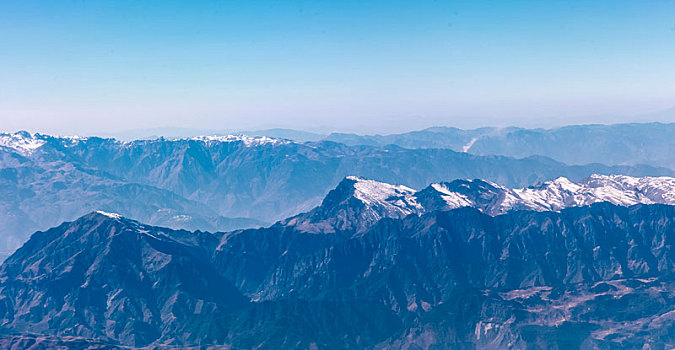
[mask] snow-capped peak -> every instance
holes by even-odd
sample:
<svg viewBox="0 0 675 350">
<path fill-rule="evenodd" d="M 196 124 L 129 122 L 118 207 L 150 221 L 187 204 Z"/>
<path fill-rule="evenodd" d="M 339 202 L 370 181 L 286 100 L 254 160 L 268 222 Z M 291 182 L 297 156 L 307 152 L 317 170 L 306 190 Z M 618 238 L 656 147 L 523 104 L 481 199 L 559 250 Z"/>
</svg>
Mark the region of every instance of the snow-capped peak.
<svg viewBox="0 0 675 350">
<path fill-rule="evenodd" d="M 394 185 L 373 180 L 369 180 L 354 176 L 350 176 L 345 179 L 354 181 L 354 197 L 368 206 L 379 206 L 386 210 L 399 212 L 405 216 L 416 211 L 421 208 L 416 202 L 414 196 L 415 190 L 402 185 Z"/>
<path fill-rule="evenodd" d="M 208 136 L 203 136 L 188 138 L 191 140 L 206 142 L 241 142 L 247 146 L 255 146 L 267 144 L 277 145 L 290 143 L 290 141 L 281 139 L 272 138 L 265 136 L 251 136 L 240 134 L 242 135 L 230 135 L 218 136 L 214 135 Z"/>
<path fill-rule="evenodd" d="M 42 135 L 35 133 L 31 133 L 23 131 L 12 133 L 0 133 L 0 146 L 4 146 L 16 150 L 16 151 L 25 155 L 31 153 L 46 143 Z"/>
<path fill-rule="evenodd" d="M 577 183 L 563 177 L 528 188 L 511 189 L 500 186 L 484 187 L 454 186 L 452 191 L 448 189 L 447 185 L 437 184 L 431 186 L 446 203 L 446 209 L 450 209 L 465 206 L 472 206 L 492 215 L 501 214 L 513 210 L 557 211 L 569 207 L 589 205 L 598 202 L 609 202 L 616 205 L 652 204 L 657 203 L 675 205 L 675 179 L 667 177 L 645 177 L 639 178 L 620 175 L 593 175 L 588 178 Z"/>
<path fill-rule="evenodd" d="M 578 183 L 562 177 L 532 187 L 511 189 L 483 180 L 458 180 L 433 184 L 422 190 L 417 191 L 402 185 L 394 185 L 353 176 L 346 177 L 324 200 L 322 205 L 307 213 L 301 214 L 284 222 L 306 232 L 325 233 L 340 231 L 361 232 L 383 218 L 401 218 L 413 214 L 422 214 L 438 210 L 448 210 L 464 207 L 473 207 L 489 215 L 500 215 L 513 210 L 558 211 L 569 207 L 584 206 L 599 202 L 609 202 L 616 205 L 628 206 L 636 204 L 652 204 L 657 203 L 675 205 L 675 178 L 663 177 L 647 177 L 639 178 L 617 175 L 594 175 Z"/>
<path fill-rule="evenodd" d="M 35 133 L 31 133 L 23 131 L 12 133 L 0 133 L 0 146 L 8 147 L 24 155 L 29 155 L 49 141 L 54 140 L 62 144 L 67 147 L 74 146 L 90 139 L 89 137 L 73 136 L 52 136 Z M 240 134 L 242 135 L 204 136 L 186 138 L 168 139 L 173 141 L 188 140 L 199 141 L 204 143 L 235 142 L 240 142 L 248 147 L 264 145 L 279 145 L 291 143 L 291 141 L 283 139 L 272 138 L 265 136 L 251 136 Z M 106 139 L 113 142 L 128 145 L 130 145 L 143 140 L 131 141 L 123 141 L 115 139 Z"/>
<path fill-rule="evenodd" d="M 652 203 L 675 204 L 675 178 L 669 177 L 633 177 L 622 175 L 594 175 L 583 181 L 585 185 L 590 188 L 612 188 L 621 191 L 635 194 L 640 199 L 640 203 L 649 203 L 650 200 Z"/>
<path fill-rule="evenodd" d="M 349 176 L 342 180 L 335 189 L 331 191 L 323 200 L 322 205 L 310 211 L 286 220 L 286 224 L 294 226 L 300 231 L 315 233 L 330 233 L 338 231 L 360 232 L 369 227 L 376 222 L 383 218 L 402 218 L 413 213 L 418 214 L 424 209 L 415 200 L 415 191 L 409 187 L 385 183 L 353 176 Z"/>
</svg>

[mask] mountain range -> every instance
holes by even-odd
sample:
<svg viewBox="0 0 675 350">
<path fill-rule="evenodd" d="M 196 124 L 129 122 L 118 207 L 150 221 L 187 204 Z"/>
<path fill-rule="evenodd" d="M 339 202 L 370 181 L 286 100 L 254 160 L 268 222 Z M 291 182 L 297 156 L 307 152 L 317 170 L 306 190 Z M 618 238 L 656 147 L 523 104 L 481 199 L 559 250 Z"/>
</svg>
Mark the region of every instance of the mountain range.
<svg viewBox="0 0 675 350">
<path fill-rule="evenodd" d="M 346 176 L 355 175 L 420 189 L 431 183 L 457 178 L 480 178 L 512 187 L 526 187 L 563 176 L 576 181 L 595 173 L 643 176 L 674 176 L 673 170 L 649 166 L 608 166 L 597 164 L 571 166 L 540 156 L 518 159 L 499 156 L 478 156 L 446 149 L 407 149 L 396 146 L 352 146 L 326 141 L 301 143 L 261 136 L 231 136 L 123 141 L 93 137 L 60 137 L 22 132 L 0 134 L 0 260 L 28 238 L 30 233 L 71 220 L 97 209 L 114 212 L 150 224 L 189 230 L 227 231 L 238 228 L 258 227 L 311 209 L 321 202 L 322 198 Z"/>
<path fill-rule="evenodd" d="M 281 128 L 259 130 L 237 131 L 168 128 L 136 130 L 118 134 L 109 134 L 126 140 L 137 139 L 153 139 L 161 135 L 182 138 L 210 134 L 216 135 L 241 134 L 293 140 L 297 142 L 308 142 L 329 141 L 352 145 L 386 146 L 393 145 L 411 149 L 426 148 L 440 148 L 480 155 L 500 155 L 521 158 L 538 155 L 545 156 L 564 163 L 580 165 L 591 163 L 600 163 L 610 165 L 629 165 L 644 164 L 660 167 L 675 168 L 675 142 L 672 136 L 675 132 L 675 123 L 654 123 L 603 124 L 573 125 L 546 129 L 540 128 L 502 127 L 485 127 L 474 129 L 462 129 L 451 127 L 432 127 L 421 130 L 401 133 L 378 135 L 368 135 L 340 132 L 326 134 Z M 673 110 L 669 110 L 660 115 L 654 115 L 649 118 L 655 120 L 672 120 Z"/>
<path fill-rule="evenodd" d="M 37 349 L 71 345 L 86 348 L 129 346 L 155 348 L 214 345 L 232 349 L 265 348 L 331 349 L 337 348 L 408 349 L 455 348 L 459 349 L 538 348 L 561 349 L 661 348 L 675 345 L 673 278 L 675 270 L 675 207 L 673 201 L 673 178 L 634 178 L 623 176 L 592 176 L 579 183 L 558 179 L 527 189 L 511 189 L 483 180 L 436 183 L 420 190 L 354 177 L 344 179 L 312 210 L 267 227 L 222 233 L 192 232 L 153 226 L 100 210 L 34 235 L 0 266 L 0 348 L 29 345 Z M 549 206 L 542 206 L 538 199 L 545 198 Z"/>
<path fill-rule="evenodd" d="M 544 211 L 558 211 L 570 207 L 586 206 L 594 203 L 603 202 L 624 206 L 639 204 L 660 204 L 675 205 L 675 178 L 667 177 L 648 177 L 638 178 L 621 175 L 594 175 L 576 183 L 562 177 L 526 188 L 512 189 L 484 180 L 457 180 L 432 184 L 419 191 L 400 185 L 394 185 L 352 176 L 346 178 L 326 196 L 321 205 L 310 211 L 285 220 L 284 224 L 290 224 L 302 231 L 316 233 L 330 233 L 342 231 L 359 232 L 368 229 L 370 225 L 384 218 L 403 218 L 412 214 L 420 215 L 440 210 L 444 211 L 465 207 L 472 207 L 486 214 L 493 216 L 519 210 Z"/>
<path fill-rule="evenodd" d="M 22 132 L 0 134 L 0 262 L 0 349 L 336 349 L 675 349 L 675 174 L 673 158 L 675 124 L 584 125 L 550 129 L 486 128 L 470 130 L 435 128 L 395 135 L 313 134 L 279 128 L 234 135 L 128 140 L 94 137 L 64 137 Z"/>
<path fill-rule="evenodd" d="M 466 130 L 449 127 L 434 127 L 418 131 L 388 135 L 364 135 L 337 133 L 330 134 L 324 139 L 351 145 L 369 145 L 373 146 L 396 145 L 407 148 L 441 148 L 481 155 L 500 155 L 520 158 L 537 155 L 544 156 L 569 164 L 601 163 L 611 165 L 626 164 L 630 165 L 643 164 L 671 168 L 675 167 L 675 123 L 632 123 L 634 124 L 594 125 L 577 125 L 548 129 L 529 129 L 513 127 L 501 128 L 490 127 Z"/>
</svg>

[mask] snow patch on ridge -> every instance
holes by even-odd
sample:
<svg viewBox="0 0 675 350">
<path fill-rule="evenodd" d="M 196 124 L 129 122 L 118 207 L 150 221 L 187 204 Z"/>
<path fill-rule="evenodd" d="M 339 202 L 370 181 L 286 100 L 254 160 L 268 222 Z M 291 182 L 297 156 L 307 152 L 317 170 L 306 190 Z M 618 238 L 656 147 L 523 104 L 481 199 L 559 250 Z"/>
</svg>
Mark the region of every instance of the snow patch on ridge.
<svg viewBox="0 0 675 350">
<path fill-rule="evenodd" d="M 450 208 L 456 208 L 470 206 L 474 204 L 467 196 L 457 192 L 453 192 L 448 189 L 444 184 L 432 184 L 431 187 L 435 190 L 441 194 L 441 197 Z"/>
<path fill-rule="evenodd" d="M 188 140 L 201 141 L 206 143 L 211 142 L 241 142 L 248 147 L 261 145 L 268 144 L 276 145 L 283 144 L 287 144 L 291 141 L 280 139 L 272 138 L 265 136 L 232 135 L 228 135 L 222 136 L 210 135 L 212 136 L 203 136 L 188 138 Z"/>
<path fill-rule="evenodd" d="M 449 190 L 445 184 L 436 184 L 430 185 L 445 202 L 448 209 L 452 209 L 464 206 L 472 206 L 492 215 L 504 214 L 510 210 L 558 211 L 570 207 L 585 206 L 600 202 L 607 202 L 617 205 L 628 206 L 638 204 L 653 204 L 657 203 L 675 205 L 675 178 L 665 177 L 644 177 L 638 178 L 621 175 L 600 175 L 594 174 L 579 183 L 575 183 L 564 177 L 545 182 L 540 185 L 526 188 L 512 189 L 496 185 L 490 190 L 461 187 L 454 191 Z M 468 197 L 475 198 L 491 198 L 490 203 L 482 207 Z"/>
<path fill-rule="evenodd" d="M 122 217 L 120 214 L 107 212 L 99 210 L 95 211 L 99 214 L 106 216 L 110 218 L 116 219 L 120 219 Z"/>
<path fill-rule="evenodd" d="M 381 207 L 391 214 L 398 214 L 404 216 L 418 211 L 423 208 L 416 202 L 414 196 L 415 190 L 402 185 L 394 185 L 376 181 L 364 179 L 354 176 L 350 176 L 346 178 L 355 182 L 354 185 L 355 191 L 353 196 L 369 207 L 376 206 Z"/>
<path fill-rule="evenodd" d="M 468 152 L 468 151 L 474 144 L 478 139 L 478 137 L 473 137 L 468 143 L 462 147 L 461 152 Z"/>
</svg>

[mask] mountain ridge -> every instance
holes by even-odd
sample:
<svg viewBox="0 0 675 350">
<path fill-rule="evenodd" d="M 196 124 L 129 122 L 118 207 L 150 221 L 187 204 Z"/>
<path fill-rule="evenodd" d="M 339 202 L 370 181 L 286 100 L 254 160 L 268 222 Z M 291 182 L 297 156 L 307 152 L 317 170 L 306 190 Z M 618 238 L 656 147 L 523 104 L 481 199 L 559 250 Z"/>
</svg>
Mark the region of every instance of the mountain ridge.
<svg viewBox="0 0 675 350">
<path fill-rule="evenodd" d="M 81 337 L 114 345 L 164 347 L 214 344 L 236 348 L 325 348 L 346 347 L 398 349 L 437 346 L 486 349 L 498 347 L 525 348 L 538 344 L 558 348 L 631 347 L 641 344 L 673 344 L 675 335 L 661 327 L 659 322 L 674 322 L 673 298 L 662 292 L 672 287 L 675 272 L 674 231 L 675 206 L 655 204 L 625 207 L 596 202 L 590 206 L 566 208 L 558 212 L 515 211 L 493 217 L 470 207 L 407 216 L 401 219 L 385 218 L 358 235 L 311 235 L 279 223 L 267 228 L 220 233 L 186 232 L 150 226 L 109 213 L 91 213 L 75 221 L 37 234 L 0 267 L 0 324 L 5 331 L 43 333 L 57 338 L 68 336 Z M 0 337 L 0 344 L 16 341 L 16 337 Z M 602 334 L 611 331 L 622 336 L 613 338 Z"/>
<path fill-rule="evenodd" d="M 646 164 L 671 168 L 675 167 L 675 160 L 671 151 L 675 146 L 672 136 L 675 132 L 675 123 L 652 122 L 652 123 L 597 124 L 572 125 L 553 128 L 489 127 L 467 130 L 450 127 L 434 127 L 404 133 L 385 135 L 362 135 L 343 133 L 333 133 L 324 139 L 352 145 L 361 145 L 382 146 L 392 144 L 408 148 L 445 148 L 480 155 L 502 155 L 520 158 L 536 155 L 542 155 L 569 164 L 603 163 L 608 165 L 631 164 Z"/>
<path fill-rule="evenodd" d="M 675 178 L 667 177 L 648 177 L 638 178 L 620 175 L 593 175 L 577 184 L 563 177 L 537 185 L 520 189 L 512 189 L 484 180 L 457 180 L 432 184 L 419 191 L 403 186 L 384 183 L 353 176 L 347 177 L 333 190 L 326 197 L 320 206 L 310 211 L 285 220 L 284 224 L 296 226 L 300 230 L 313 233 L 332 233 L 338 231 L 363 231 L 381 219 L 386 218 L 400 219 L 412 214 L 420 215 L 437 210 L 448 210 L 463 207 L 472 207 L 491 216 L 501 215 L 514 210 L 557 211 L 570 207 L 586 206 L 598 202 L 607 202 L 618 205 L 627 206 L 638 204 L 662 204 L 675 205 Z"/>
</svg>

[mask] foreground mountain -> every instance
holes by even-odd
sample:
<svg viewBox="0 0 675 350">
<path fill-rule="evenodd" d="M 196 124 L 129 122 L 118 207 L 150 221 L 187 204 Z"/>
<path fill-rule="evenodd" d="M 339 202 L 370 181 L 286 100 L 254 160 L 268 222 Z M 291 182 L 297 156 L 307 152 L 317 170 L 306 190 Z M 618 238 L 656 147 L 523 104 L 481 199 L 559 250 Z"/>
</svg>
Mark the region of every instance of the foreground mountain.
<svg viewBox="0 0 675 350">
<path fill-rule="evenodd" d="M 570 166 L 540 157 L 521 159 L 487 156 L 477 156 L 440 149 L 422 149 L 412 150 L 392 147 L 347 146 L 331 142 L 299 143 L 265 137 L 233 136 L 207 137 L 173 140 L 160 139 L 125 142 L 112 139 L 67 137 L 58 137 L 21 132 L 0 135 L 0 236 L 0 251 L 11 252 L 33 232 L 73 219 L 97 209 L 112 211 L 153 224 L 183 229 L 226 230 L 258 226 L 266 222 L 273 222 L 311 209 L 347 175 L 356 175 L 419 189 L 430 183 L 456 178 L 482 178 L 511 187 L 530 186 L 562 175 L 577 181 L 594 173 L 610 174 L 617 173 L 640 176 L 673 176 L 673 171 L 663 168 L 592 165 Z"/>
<path fill-rule="evenodd" d="M 520 158 L 538 155 L 545 156 L 569 164 L 577 164 L 600 163 L 612 165 L 621 164 L 646 164 L 675 169 L 675 123 L 642 123 L 644 124 L 579 125 L 548 129 L 500 128 L 484 128 L 468 130 L 446 127 L 436 127 L 408 133 L 385 135 L 332 134 L 325 139 L 352 145 L 365 145 L 380 146 L 392 144 L 408 148 L 445 148 L 480 155 L 501 155 Z"/>
<path fill-rule="evenodd" d="M 194 322 L 199 316 L 194 308 L 203 308 L 212 314 L 224 314 L 231 310 L 236 310 L 246 305 L 247 301 L 231 284 L 218 274 L 206 258 L 206 253 L 213 250 L 217 243 L 213 235 L 198 232 L 172 231 L 165 233 L 160 229 L 122 218 L 116 214 L 95 212 L 69 224 L 65 224 L 51 230 L 35 234 L 26 245 L 9 258 L 2 268 L 3 291 L 10 290 L 17 293 L 11 304 L 14 310 L 4 314 L 17 322 L 31 324 L 31 333 L 47 333 L 51 329 L 59 329 L 63 335 L 81 336 L 90 338 L 113 334 L 123 343 L 147 344 L 157 340 L 164 330 L 181 343 L 182 334 L 194 333 L 197 338 L 210 321 L 206 318 Z M 43 297 L 39 297 L 30 290 L 45 288 Z M 34 265 L 28 272 L 20 266 Z M 196 328 L 190 329 L 192 322 Z"/>
<path fill-rule="evenodd" d="M 187 232 L 145 225 L 112 213 L 96 212 L 44 232 L 38 232 L 0 266 L 0 346 L 7 347 L 40 338 L 44 348 L 76 342 L 81 348 L 98 344 L 161 347 L 218 345 L 235 348 L 385 348 L 389 349 L 474 348 L 485 349 L 508 348 L 640 348 L 647 343 L 652 349 L 675 346 L 675 280 L 675 206 L 656 204 L 625 207 L 598 202 L 590 206 L 567 208 L 559 212 L 515 211 L 493 217 L 471 207 L 384 219 L 331 234 L 310 234 L 291 222 L 280 222 L 270 227 L 223 233 Z M 352 191 L 352 197 L 364 201 L 387 197 L 377 190 L 371 198 Z M 386 189 L 405 198 L 411 195 L 407 188 L 393 186 Z M 328 203 L 360 204 L 336 195 Z M 336 213 L 327 210 L 325 220 Z M 352 216 L 372 220 L 370 216 Z"/>
</svg>

